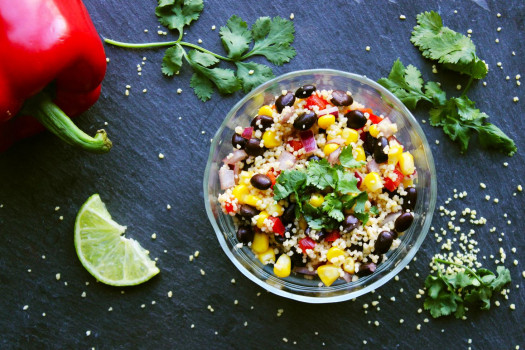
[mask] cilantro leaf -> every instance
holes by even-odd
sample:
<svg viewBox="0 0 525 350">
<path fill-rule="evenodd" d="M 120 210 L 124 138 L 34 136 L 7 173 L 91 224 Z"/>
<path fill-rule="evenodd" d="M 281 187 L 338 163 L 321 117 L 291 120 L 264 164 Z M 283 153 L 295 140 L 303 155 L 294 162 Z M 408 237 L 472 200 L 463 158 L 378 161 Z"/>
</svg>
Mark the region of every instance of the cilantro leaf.
<svg viewBox="0 0 525 350">
<path fill-rule="evenodd" d="M 496 271 L 497 271 L 498 276 L 492 281 L 490 285 L 494 290 L 494 291 L 498 292 L 502 289 L 504 285 L 511 282 L 511 278 L 509 270 L 502 266 L 498 266 Z"/>
<path fill-rule="evenodd" d="M 373 206 L 371 207 L 369 212 L 374 215 L 378 215 L 379 214 L 379 210 L 377 206 Z"/>
<path fill-rule="evenodd" d="M 293 22 L 287 20 L 277 16 L 272 19 L 269 17 L 260 17 L 251 28 L 253 38 L 255 42 L 252 50 L 242 57 L 246 58 L 258 55 L 262 55 L 272 63 L 277 65 L 281 65 L 290 61 L 296 54 L 295 49 L 289 45 L 293 42 L 295 29 Z"/>
<path fill-rule="evenodd" d="M 355 203 L 354 212 L 357 213 L 364 213 L 365 209 L 365 205 L 368 200 L 368 196 L 367 192 L 364 191 L 360 193 L 355 197 L 354 196 Z"/>
<path fill-rule="evenodd" d="M 184 54 L 184 50 L 181 46 L 177 44 L 167 49 L 163 58 L 162 63 L 162 68 L 161 66 L 162 73 L 168 76 L 171 76 L 177 73 L 180 69 L 182 65 L 182 59 Z"/>
<path fill-rule="evenodd" d="M 277 177 L 276 182 L 274 186 L 274 200 L 278 201 L 287 197 L 291 194 L 295 192 L 298 196 L 298 193 L 303 188 L 306 183 L 307 176 L 304 172 L 297 170 L 285 170 Z"/>
<path fill-rule="evenodd" d="M 184 26 L 189 24 L 193 21 L 198 19 L 204 7 L 203 0 L 159 0 L 155 13 L 159 18 L 159 22 L 170 29 L 176 29 L 181 33 Z"/>
<path fill-rule="evenodd" d="M 242 88 L 238 79 L 235 75 L 233 70 L 229 69 L 217 68 L 208 68 L 201 65 L 193 61 L 187 57 L 188 61 L 196 72 L 210 80 L 217 88 L 221 93 L 232 93 Z M 192 85 L 195 91 L 196 87 Z M 195 93 L 199 96 L 196 90 Z M 205 89 L 208 91 L 208 88 Z"/>
<path fill-rule="evenodd" d="M 347 194 L 348 193 L 356 193 L 360 192 L 357 186 L 358 181 L 356 177 L 352 173 L 348 172 L 343 169 L 339 169 L 337 170 L 338 178 L 337 186 L 336 190 L 341 193 Z"/>
<path fill-rule="evenodd" d="M 235 59 L 241 57 L 243 53 L 247 50 L 252 39 L 252 35 L 248 27 L 247 23 L 237 16 L 233 15 L 227 22 L 226 26 L 220 27 L 220 32 L 221 40 L 225 49 L 228 54 L 228 57 Z"/>
<path fill-rule="evenodd" d="M 421 13 L 417 16 L 417 21 L 418 25 L 414 27 L 412 34 L 411 41 L 415 46 L 419 48 L 424 57 L 437 61 L 449 69 L 464 73 L 478 79 L 485 77 L 488 71 L 487 67 L 483 61 L 476 55 L 476 49 L 474 44 L 471 39 L 444 26 L 441 17 L 438 13 L 432 11 Z"/>
<path fill-rule="evenodd" d="M 312 161 L 308 162 L 306 174 L 307 174 L 307 186 L 314 186 L 321 190 L 323 190 L 328 187 L 336 188 L 337 179 L 337 175 L 326 159 L 322 159 L 319 161 Z"/>
<path fill-rule="evenodd" d="M 433 95 L 438 93 L 441 97 L 443 93 L 437 84 L 427 85 L 427 89 L 431 89 L 425 93 L 422 91 L 423 83 L 420 71 L 415 67 L 411 65 L 405 67 L 398 57 L 394 63 L 388 77 L 379 79 L 378 83 L 386 88 L 399 98 L 409 109 L 414 109 L 420 100 L 424 100 L 433 103 Z"/>
<path fill-rule="evenodd" d="M 478 133 L 478 140 L 483 147 L 488 148 L 494 148 L 499 150 L 511 156 L 514 155 L 517 150 L 517 148 L 513 140 L 508 137 L 503 131 L 493 124 L 489 123 L 484 124 L 479 126 L 476 129 Z"/>
<path fill-rule="evenodd" d="M 192 50 L 188 52 L 188 56 L 191 61 L 200 65 L 204 67 L 209 67 L 219 62 L 219 59 L 210 54 L 196 50 Z"/>
<path fill-rule="evenodd" d="M 429 310 L 432 316 L 435 318 L 449 315 L 458 309 L 458 303 L 462 303 L 462 299 L 455 292 L 451 291 L 448 284 L 443 279 L 438 276 L 429 275 L 425 281 L 425 286 L 427 289 L 427 297 L 424 302 L 424 306 L 425 310 Z"/>
<path fill-rule="evenodd" d="M 213 83 L 205 76 L 199 73 L 194 72 L 190 81 L 190 85 L 194 90 L 194 92 L 200 100 L 204 102 L 210 99 L 213 93 Z"/>
<path fill-rule="evenodd" d="M 246 93 L 250 91 L 257 86 L 275 77 L 271 68 L 265 65 L 252 62 L 236 62 L 237 69 L 237 74 L 238 78 L 242 81 L 243 89 Z M 251 70 L 254 73 L 250 74 Z"/>
<path fill-rule="evenodd" d="M 334 219 L 339 222 L 344 220 L 344 215 L 342 211 L 343 205 L 338 197 L 335 193 L 331 193 L 324 196 L 324 201 L 322 205 L 322 210 L 330 217 Z"/>
<path fill-rule="evenodd" d="M 364 161 L 358 161 L 354 159 L 352 152 L 352 148 L 351 146 L 347 146 L 342 150 L 340 155 L 339 158 L 341 165 L 347 168 L 358 168 L 367 163 Z"/>
</svg>

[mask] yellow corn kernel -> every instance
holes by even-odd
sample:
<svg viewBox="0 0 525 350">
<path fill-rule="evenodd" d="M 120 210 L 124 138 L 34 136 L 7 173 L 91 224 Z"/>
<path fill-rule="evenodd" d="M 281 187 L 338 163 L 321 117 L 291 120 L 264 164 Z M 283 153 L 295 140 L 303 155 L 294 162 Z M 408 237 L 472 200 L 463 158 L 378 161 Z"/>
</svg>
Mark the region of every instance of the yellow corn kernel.
<svg viewBox="0 0 525 350">
<path fill-rule="evenodd" d="M 253 172 L 251 171 L 241 171 L 239 175 L 239 183 L 247 185 L 250 184 L 250 180 L 253 175 Z"/>
<path fill-rule="evenodd" d="M 338 135 L 327 134 L 326 139 L 328 140 L 326 141 L 330 141 L 338 137 Z"/>
<path fill-rule="evenodd" d="M 358 141 L 359 137 L 359 133 L 355 130 L 350 128 L 344 128 L 342 131 L 341 135 L 346 145 L 349 145 L 350 143 L 354 143 Z"/>
<path fill-rule="evenodd" d="M 404 178 L 402 182 L 404 188 L 406 189 L 406 188 L 414 185 L 413 179 L 408 178 Z"/>
<path fill-rule="evenodd" d="M 362 146 L 358 146 L 353 148 L 353 153 L 354 159 L 356 159 L 358 161 L 366 161 L 366 155 L 364 150 Z"/>
<path fill-rule="evenodd" d="M 394 144 L 389 147 L 388 156 L 388 163 L 391 164 L 397 164 L 403 152 L 403 148 L 401 145 L 397 144 Z"/>
<path fill-rule="evenodd" d="M 341 147 L 337 144 L 326 144 L 323 149 L 324 152 L 326 156 L 327 156 L 338 148 Z"/>
<path fill-rule="evenodd" d="M 267 251 L 269 246 L 269 238 L 267 234 L 259 232 L 255 232 L 253 240 L 251 247 L 254 252 L 258 253 L 262 253 Z"/>
<path fill-rule="evenodd" d="M 336 135 L 340 135 L 341 134 L 341 130 L 339 126 L 336 124 L 332 124 L 326 129 L 327 133 Z"/>
<path fill-rule="evenodd" d="M 250 195 L 245 195 L 243 199 L 244 204 L 247 204 L 254 207 L 257 207 L 257 203 L 262 200 L 261 199 L 259 196 L 248 194 Z"/>
<path fill-rule="evenodd" d="M 258 112 L 258 115 L 263 115 L 267 116 L 272 117 L 273 113 L 273 111 L 271 107 L 267 105 L 261 106 Z"/>
<path fill-rule="evenodd" d="M 326 265 L 319 266 L 317 270 L 318 275 L 323 283 L 325 284 L 323 285 L 329 286 L 335 282 L 339 277 L 340 276 L 339 272 L 339 268 L 335 266 L 330 264 L 326 264 Z"/>
<path fill-rule="evenodd" d="M 383 186 L 380 176 L 377 172 L 372 172 L 368 174 L 364 178 L 363 182 L 369 191 L 374 192 L 380 190 Z"/>
<path fill-rule="evenodd" d="M 312 194 L 309 200 L 309 204 L 316 208 L 321 206 L 322 205 L 324 201 L 324 197 L 320 194 Z"/>
<path fill-rule="evenodd" d="M 284 212 L 284 208 L 280 205 L 278 203 L 275 203 L 271 204 L 266 207 L 266 211 L 268 212 L 270 216 L 274 216 L 274 214 L 278 216 L 281 216 Z"/>
<path fill-rule="evenodd" d="M 238 184 L 240 185 L 235 186 L 232 191 L 232 195 L 242 204 L 244 203 L 244 197 L 249 194 L 250 191 L 247 185 L 242 184 Z"/>
<path fill-rule="evenodd" d="M 275 263 L 275 254 L 273 248 L 270 247 L 265 251 L 261 253 L 258 254 L 258 259 L 265 265 L 269 264 L 270 263 Z"/>
<path fill-rule="evenodd" d="M 262 211 L 257 215 L 259 215 L 257 219 L 256 224 L 258 228 L 263 228 L 264 226 L 264 221 L 270 216 L 266 211 Z"/>
<path fill-rule="evenodd" d="M 354 274 L 355 272 L 355 263 L 352 257 L 347 257 L 344 262 L 343 265 L 343 270 L 351 274 Z"/>
<path fill-rule="evenodd" d="M 327 255 L 327 260 L 331 262 L 332 262 L 332 259 L 340 257 L 345 255 L 345 252 L 341 249 L 337 247 L 332 247 L 328 250 Z"/>
<path fill-rule="evenodd" d="M 326 114 L 328 115 L 324 115 L 318 118 L 318 126 L 323 129 L 326 129 L 335 123 L 335 116 L 330 114 Z"/>
<path fill-rule="evenodd" d="M 371 126 L 370 124 L 369 131 L 370 135 L 375 138 L 379 135 L 380 130 L 378 129 L 377 125 L 373 124 Z"/>
<path fill-rule="evenodd" d="M 277 277 L 284 278 L 289 276 L 291 272 L 291 261 L 290 257 L 286 254 L 282 254 L 277 260 L 275 264 L 273 269 L 274 273 Z"/>
<path fill-rule="evenodd" d="M 275 137 L 277 136 L 275 132 L 271 130 L 266 130 L 268 131 L 265 131 L 262 138 L 264 142 L 264 146 L 268 148 L 273 148 L 278 146 L 282 144 L 281 143 L 280 140 Z"/>
<path fill-rule="evenodd" d="M 408 152 L 403 152 L 400 157 L 399 159 L 399 163 L 400 169 L 404 176 L 405 175 L 410 175 L 414 173 L 415 169 L 413 156 Z"/>
</svg>

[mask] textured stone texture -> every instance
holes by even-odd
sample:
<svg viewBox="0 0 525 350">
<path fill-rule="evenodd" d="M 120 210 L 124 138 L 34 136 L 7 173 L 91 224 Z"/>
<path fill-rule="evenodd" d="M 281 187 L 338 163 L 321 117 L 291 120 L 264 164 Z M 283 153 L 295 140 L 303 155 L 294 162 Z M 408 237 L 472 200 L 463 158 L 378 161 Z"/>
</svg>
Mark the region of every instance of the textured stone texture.
<svg viewBox="0 0 525 350">
<path fill-rule="evenodd" d="M 508 349 L 525 345 L 523 261 L 516 267 L 511 262 L 524 256 L 523 220 L 524 193 L 512 196 L 518 184 L 524 185 L 524 87 L 516 87 L 514 76 L 519 73 L 525 77 L 523 34 L 525 13 L 524 2 L 468 1 L 253 1 L 249 2 L 207 0 L 202 17 L 188 29 L 184 40 L 196 43 L 200 37 L 206 48 L 222 53 L 218 30 L 233 13 L 252 23 L 260 16 L 295 16 L 297 57 L 288 65 L 273 68 L 276 75 L 299 69 L 326 67 L 364 74 L 376 80 L 387 75 L 396 57 L 420 67 L 425 78 L 442 81 L 452 94 L 457 83 L 465 85 L 467 79 L 451 72 L 431 73 L 431 64 L 408 42 L 416 14 L 426 10 L 439 10 L 447 25 L 465 34 L 470 27 L 479 54 L 491 67 L 486 86 L 476 82 L 468 95 L 491 120 L 516 140 L 520 151 L 512 158 L 480 150 L 475 142 L 466 156 L 439 130 L 422 123 L 435 157 L 439 188 L 438 206 L 453 195 L 453 189 L 468 191 L 468 198 L 453 202 L 450 207 L 459 211 L 468 205 L 489 221 L 487 225 L 476 228 L 481 257 L 486 255 L 485 267 L 495 268 L 490 255 L 499 256 L 499 246 L 504 248 L 513 279 L 509 300 L 498 297 L 502 305 L 487 312 L 471 312 L 466 322 L 451 318 L 433 320 L 427 312 L 417 313 L 423 301 L 414 297 L 423 285 L 431 256 L 441 249 L 430 234 L 408 270 L 402 271 L 400 282 L 392 281 L 375 292 L 353 302 L 325 305 L 306 305 L 269 294 L 242 276 L 222 252 L 206 216 L 202 197 L 202 179 L 210 141 L 225 114 L 243 95 L 242 91 L 225 98 L 215 94 L 210 102 L 200 103 L 189 87 L 190 70 L 186 67 L 172 80 L 161 75 L 160 66 L 164 50 L 134 51 L 105 46 L 110 61 L 100 101 L 76 122 L 91 133 L 105 125 L 115 147 L 107 156 L 91 155 L 71 149 L 47 133 L 20 143 L 0 156 L 0 327 L 0 348 L 30 348 L 125 349 L 138 348 L 239 348 L 323 348 L 445 349 Z M 136 238 L 159 259 L 160 275 L 142 286 L 124 289 L 109 287 L 95 282 L 79 263 L 73 247 L 74 216 L 82 203 L 94 192 L 100 193 L 116 221 L 128 227 L 127 235 Z M 159 36 L 154 11 L 155 1 L 85 0 L 100 35 L 118 40 L 136 42 L 174 40 L 175 34 Z M 435 215 L 433 227 L 446 227 L 448 218 Z M 362 305 L 379 299 L 380 312 L 370 306 L 366 315 Z M 425 107 L 414 113 L 419 120 L 429 119 Z M 148 57 L 139 77 L 135 66 Z M 189 263 L 188 256 L 199 249 L 200 257 Z M 486 194 L 500 199 L 498 205 L 484 199 Z M 123 95 L 127 84 L 132 85 L 130 97 Z M 512 103 L 512 96 L 520 96 L 520 103 Z M 487 183 L 487 190 L 480 189 L 479 182 Z M 278 319 L 277 310 L 283 308 L 285 313 Z M 517 304 L 515 312 L 508 309 L 511 303 Z M 491 226 L 499 228 L 495 233 L 488 233 Z M 159 151 L 167 157 L 159 161 Z M 502 61 L 503 71 L 495 65 Z M 166 297 L 171 289 L 174 298 Z"/>
</svg>

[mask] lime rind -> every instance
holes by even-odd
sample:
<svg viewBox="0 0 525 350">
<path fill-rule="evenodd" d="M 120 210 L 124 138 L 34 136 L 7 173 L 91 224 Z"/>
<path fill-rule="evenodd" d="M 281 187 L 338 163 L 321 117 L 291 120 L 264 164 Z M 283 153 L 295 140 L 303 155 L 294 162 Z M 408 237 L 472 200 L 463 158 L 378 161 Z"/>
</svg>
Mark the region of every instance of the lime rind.
<svg viewBox="0 0 525 350">
<path fill-rule="evenodd" d="M 145 282 L 160 272 L 154 261 L 149 258 L 148 253 L 136 240 L 123 237 L 126 227 L 118 224 L 111 217 L 105 205 L 98 194 L 93 194 L 84 204 L 77 215 L 75 226 L 75 246 L 78 257 L 84 267 L 99 281 L 112 286 L 131 286 Z"/>
</svg>

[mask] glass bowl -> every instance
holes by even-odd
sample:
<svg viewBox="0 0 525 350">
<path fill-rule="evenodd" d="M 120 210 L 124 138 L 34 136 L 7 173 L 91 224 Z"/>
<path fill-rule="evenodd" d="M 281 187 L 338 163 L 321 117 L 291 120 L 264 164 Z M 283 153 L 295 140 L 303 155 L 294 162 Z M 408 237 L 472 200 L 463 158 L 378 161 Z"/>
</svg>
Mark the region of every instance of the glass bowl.
<svg viewBox="0 0 525 350">
<path fill-rule="evenodd" d="M 346 72 L 327 69 L 315 69 L 291 72 L 264 83 L 252 91 L 237 103 L 227 115 L 213 139 L 205 172 L 203 187 L 207 214 L 223 250 L 236 267 L 248 278 L 268 291 L 280 296 L 307 303 L 327 303 L 344 301 L 360 296 L 381 286 L 401 271 L 413 258 L 426 236 L 430 226 L 436 200 L 436 177 L 434 163 L 429 145 L 421 127 L 406 107 L 390 92 L 375 82 L 363 76 Z M 413 155 L 418 174 L 416 186 L 418 194 L 413 223 L 401 238 L 401 243 L 397 249 L 389 251 L 387 260 L 379 265 L 376 271 L 371 275 L 359 278 L 356 282 L 349 282 L 339 279 L 330 286 L 320 286 L 318 277 L 311 280 L 292 273 L 288 278 L 278 278 L 273 273 L 273 265 L 263 265 L 254 255 L 248 246 L 237 248 L 236 231 L 231 216 L 223 214 L 217 197 L 221 192 L 218 173 L 223 158 L 232 151 L 231 138 L 236 126 L 248 126 L 262 105 L 273 103 L 276 95 L 280 95 L 282 90 L 294 91 L 299 87 L 307 84 L 314 84 L 319 89 L 334 89 L 351 91 L 354 100 L 389 118 L 398 125 L 399 132 L 395 135 Z"/>
</svg>

